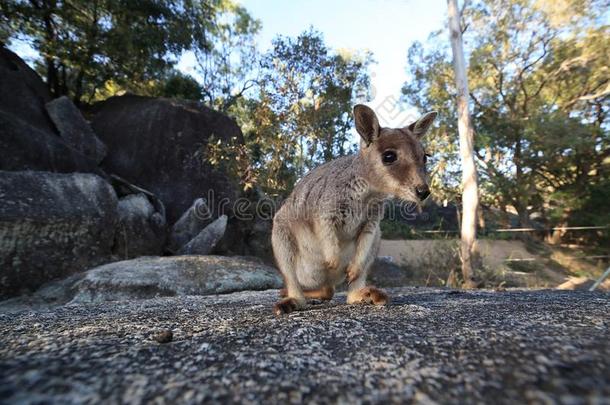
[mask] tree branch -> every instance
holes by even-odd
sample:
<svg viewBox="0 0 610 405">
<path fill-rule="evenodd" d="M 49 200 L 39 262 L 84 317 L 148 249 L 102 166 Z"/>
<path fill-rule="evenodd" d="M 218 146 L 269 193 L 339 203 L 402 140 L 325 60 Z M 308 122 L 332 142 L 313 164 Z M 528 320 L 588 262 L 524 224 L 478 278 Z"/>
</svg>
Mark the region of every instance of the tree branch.
<svg viewBox="0 0 610 405">
<path fill-rule="evenodd" d="M 527 116 L 527 106 L 531 97 L 528 95 L 523 76 L 525 72 L 544 59 L 548 52 L 547 46 L 550 41 L 550 39 L 546 40 L 541 40 L 543 47 L 542 54 L 537 58 L 524 66 L 520 71 L 517 77 L 518 82 L 524 97 L 522 105 L 522 111 L 524 116 Z M 536 92 L 537 95 L 540 91 L 541 87 Z M 529 59 L 530 52 L 527 57 Z"/>
<path fill-rule="evenodd" d="M 583 94 L 571 100 L 566 103 L 564 108 L 568 108 L 575 104 L 579 101 L 586 101 L 593 100 L 604 97 L 610 95 L 610 80 L 606 78 L 606 80 L 596 87 L 594 90 L 600 87 L 604 84 L 607 83 L 606 87 L 602 90 L 596 93 L 590 94 Z"/>
<path fill-rule="evenodd" d="M 246 81 L 239 92 L 233 95 L 231 95 L 222 103 L 221 111 L 226 112 L 238 99 L 242 97 L 245 92 L 256 85 L 260 85 L 258 80 L 251 79 Z"/>
</svg>

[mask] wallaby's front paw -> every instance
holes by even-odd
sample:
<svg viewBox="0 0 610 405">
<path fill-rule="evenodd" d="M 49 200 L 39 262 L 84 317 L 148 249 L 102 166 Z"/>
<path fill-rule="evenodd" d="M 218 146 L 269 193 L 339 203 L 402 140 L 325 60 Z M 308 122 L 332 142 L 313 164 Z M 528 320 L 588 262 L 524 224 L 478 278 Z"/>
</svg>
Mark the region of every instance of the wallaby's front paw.
<svg viewBox="0 0 610 405">
<path fill-rule="evenodd" d="M 360 269 L 352 266 L 348 266 L 346 270 L 347 282 L 349 285 L 359 277 L 361 273 Z"/>
<path fill-rule="evenodd" d="M 340 264 L 340 262 L 338 258 L 332 258 L 334 259 L 330 259 L 324 262 L 324 267 L 328 269 L 329 270 L 334 270 L 338 268 Z"/>
<path fill-rule="evenodd" d="M 273 311 L 275 315 L 280 316 L 284 314 L 288 314 L 292 312 L 303 308 L 304 305 L 295 299 L 293 298 L 285 298 L 277 302 L 274 306 Z"/>
<path fill-rule="evenodd" d="M 377 305 L 385 305 L 389 302 L 389 298 L 387 294 L 381 290 L 375 287 L 365 287 L 361 289 L 350 293 L 349 292 L 347 299 L 347 304 L 354 304 L 361 303 Z"/>
</svg>

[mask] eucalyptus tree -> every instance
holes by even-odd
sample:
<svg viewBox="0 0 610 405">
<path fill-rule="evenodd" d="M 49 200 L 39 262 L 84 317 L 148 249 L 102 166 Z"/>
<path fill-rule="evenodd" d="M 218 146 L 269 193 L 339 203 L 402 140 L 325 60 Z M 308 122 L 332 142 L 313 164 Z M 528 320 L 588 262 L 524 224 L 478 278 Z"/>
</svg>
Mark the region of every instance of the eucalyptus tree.
<svg viewBox="0 0 610 405">
<path fill-rule="evenodd" d="M 607 1 L 578 2 L 578 8 L 570 2 L 551 2 L 520 0 L 490 0 L 483 2 L 475 2 L 464 9 L 463 20 L 465 49 L 469 66 L 468 75 L 470 103 L 477 138 L 474 147 L 483 201 L 487 204 L 516 210 L 523 226 L 531 226 L 530 214 L 537 213 L 554 223 L 587 205 L 593 196 L 592 189 L 608 187 L 608 168 L 610 153 L 610 135 L 607 117 L 610 107 L 610 72 L 606 58 L 610 51 L 610 29 L 607 23 Z M 437 109 L 441 118 L 456 117 L 456 89 L 452 78 L 450 51 L 444 36 L 434 33 L 425 44 L 416 43 L 409 49 L 408 60 L 410 79 L 403 88 L 404 100 L 424 110 Z M 431 139 L 430 147 L 436 151 L 434 184 L 443 186 L 438 189 L 450 199 L 460 194 L 456 178 L 458 170 L 456 145 L 451 142 L 457 132 L 455 122 L 446 118 Z"/>
</svg>

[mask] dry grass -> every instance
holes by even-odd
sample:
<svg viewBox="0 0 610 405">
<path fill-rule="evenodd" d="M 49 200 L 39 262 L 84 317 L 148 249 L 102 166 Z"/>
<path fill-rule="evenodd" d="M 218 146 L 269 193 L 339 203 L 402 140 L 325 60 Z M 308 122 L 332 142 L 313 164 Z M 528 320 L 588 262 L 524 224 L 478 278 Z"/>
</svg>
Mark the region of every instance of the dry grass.
<svg viewBox="0 0 610 405">
<path fill-rule="evenodd" d="M 537 242 L 529 243 L 518 240 L 496 240 L 486 239 L 478 241 L 478 247 L 481 257 L 481 265 L 477 272 L 476 277 L 482 287 L 488 288 L 505 287 L 538 288 L 555 288 L 576 277 L 592 280 L 598 277 L 609 264 L 601 261 L 591 262 L 578 257 L 584 253 L 576 249 L 568 250 Z M 404 270 L 410 285 L 433 286 L 445 285 L 452 272 L 459 277 L 460 263 L 458 245 L 459 241 L 455 239 L 431 239 L 429 240 L 382 240 L 379 256 L 391 256 L 393 262 Z"/>
</svg>

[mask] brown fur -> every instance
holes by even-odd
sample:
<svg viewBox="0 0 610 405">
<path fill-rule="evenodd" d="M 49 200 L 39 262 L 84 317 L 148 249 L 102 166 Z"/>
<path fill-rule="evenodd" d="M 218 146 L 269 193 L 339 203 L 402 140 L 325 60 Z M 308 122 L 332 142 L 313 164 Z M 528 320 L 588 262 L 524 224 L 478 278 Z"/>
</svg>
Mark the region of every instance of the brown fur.
<svg viewBox="0 0 610 405">
<path fill-rule="evenodd" d="M 385 305 L 389 302 L 389 298 L 387 294 L 381 290 L 377 288 L 373 287 L 366 287 L 361 289 L 355 294 L 351 297 L 348 303 L 353 304 L 361 303 L 366 304 L 381 305 Z"/>
<path fill-rule="evenodd" d="M 305 297 L 310 299 L 327 300 L 331 300 L 334 295 L 334 288 L 329 286 L 325 286 L 321 288 L 314 290 L 304 290 L 303 293 Z M 284 288 L 280 290 L 280 297 L 285 298 L 288 294 L 287 289 Z"/>
</svg>

